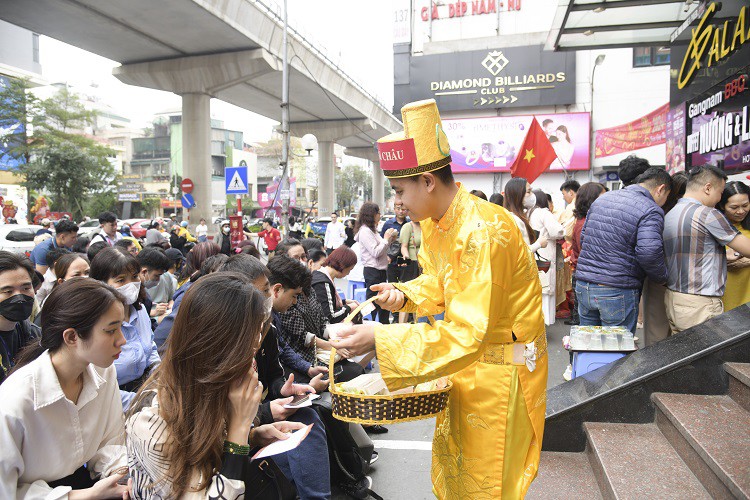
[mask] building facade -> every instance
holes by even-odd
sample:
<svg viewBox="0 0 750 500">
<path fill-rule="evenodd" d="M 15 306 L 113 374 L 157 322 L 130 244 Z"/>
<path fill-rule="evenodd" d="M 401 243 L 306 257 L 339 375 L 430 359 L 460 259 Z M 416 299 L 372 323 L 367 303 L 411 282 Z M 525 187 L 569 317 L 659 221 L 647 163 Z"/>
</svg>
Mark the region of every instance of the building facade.
<svg viewBox="0 0 750 500">
<path fill-rule="evenodd" d="M 557 3 L 553 0 L 539 0 L 532 5 L 516 0 L 505 2 L 489 0 L 443 3 L 426 0 L 396 2 L 394 42 L 394 113 L 398 114 L 402 105 L 413 100 L 432 98 L 437 100 L 451 146 L 455 176 L 470 189 L 480 189 L 488 195 L 501 191 L 510 177 L 510 167 L 534 117 L 547 132 L 559 158 L 534 182 L 534 186 L 552 194 L 556 202 L 563 204 L 559 187 L 565 179 L 608 181 L 617 188 L 616 170 L 620 161 L 631 153 L 646 158 L 654 165 L 665 165 L 664 132 L 669 91 L 670 52 L 668 47 L 633 48 L 568 52 L 544 51 L 543 46 L 548 37 Z M 646 116 L 654 117 L 648 138 L 657 135 L 656 128 L 660 127 L 661 138 L 640 140 L 630 123 L 641 123 Z M 618 148 L 611 147 L 611 138 L 601 132 L 610 131 L 619 133 Z M 608 147 L 597 147 L 597 131 L 601 138 Z"/>
<path fill-rule="evenodd" d="M 724 169 L 733 179 L 748 182 L 746 173 L 750 168 L 750 88 L 750 25 L 750 4 L 742 0 L 730 0 L 722 2 L 708 2 L 700 4 L 694 12 L 673 35 L 671 47 L 673 58 L 671 62 L 670 109 L 668 121 L 667 162 L 671 171 L 679 171 L 703 164 L 712 164 Z"/>
<path fill-rule="evenodd" d="M 9 84 L 11 79 L 26 79 L 33 86 L 39 86 L 44 84 L 39 54 L 39 35 L 30 31 L 0 20 L 0 88 L 4 87 Z M 8 153 L 10 145 L 0 141 L 0 199 L 0 208 L 4 208 L 9 202 L 15 211 L 15 219 L 22 222 L 29 217 L 28 194 L 26 188 L 20 185 L 24 179 L 16 173 L 21 160 Z M 15 134 L 22 135 L 23 123 L 0 123 L 0 136 L 11 137 Z M 5 217 L 0 215 L 0 224 L 5 222 Z"/>
<path fill-rule="evenodd" d="M 180 185 L 183 179 L 182 156 L 182 118 L 181 111 L 167 111 L 155 115 L 151 137 L 136 138 L 132 140 L 133 157 L 129 169 L 125 170 L 118 194 L 120 201 L 138 203 L 137 210 L 154 212 L 144 216 L 162 216 L 177 212 L 186 219 L 188 214 L 182 210 Z M 214 217 L 222 217 L 227 215 L 228 200 L 224 192 L 224 174 L 227 166 L 239 166 L 243 162 L 248 166 L 251 191 L 243 204 L 251 204 L 257 193 L 257 163 L 255 154 L 244 144 L 242 132 L 226 129 L 221 120 L 212 119 L 211 161 L 212 181 L 212 213 Z"/>
</svg>

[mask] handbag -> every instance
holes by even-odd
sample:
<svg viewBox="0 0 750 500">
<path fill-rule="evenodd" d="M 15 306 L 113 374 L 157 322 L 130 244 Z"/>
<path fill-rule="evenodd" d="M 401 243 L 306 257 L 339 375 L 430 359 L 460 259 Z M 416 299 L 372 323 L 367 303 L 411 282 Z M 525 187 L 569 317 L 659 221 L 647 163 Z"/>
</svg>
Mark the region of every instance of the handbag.
<svg viewBox="0 0 750 500">
<path fill-rule="evenodd" d="M 401 256 L 401 244 L 398 239 L 395 241 L 390 243 L 388 247 L 387 253 L 388 259 L 389 257 L 390 262 L 395 262 L 398 257 Z"/>
<path fill-rule="evenodd" d="M 244 498 L 248 500 L 296 500 L 298 497 L 296 488 L 286 477 L 278 466 L 271 458 L 265 458 L 258 460 L 246 460 L 243 469 L 242 479 L 245 484 L 245 493 Z"/>
<path fill-rule="evenodd" d="M 549 271 L 551 265 L 551 261 L 543 257 L 536 251 L 534 255 L 537 266 L 539 271 L 545 273 Z"/>
</svg>

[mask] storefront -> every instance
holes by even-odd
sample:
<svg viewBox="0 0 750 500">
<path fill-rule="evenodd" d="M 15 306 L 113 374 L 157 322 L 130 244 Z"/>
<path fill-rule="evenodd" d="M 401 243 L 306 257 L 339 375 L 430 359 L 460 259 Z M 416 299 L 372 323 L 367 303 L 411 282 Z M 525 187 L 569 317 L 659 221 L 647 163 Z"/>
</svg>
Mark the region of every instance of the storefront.
<svg viewBox="0 0 750 500">
<path fill-rule="evenodd" d="M 744 0 L 728 0 L 720 3 L 714 2 L 703 5 L 673 34 L 670 91 L 670 112 L 668 117 L 667 160 L 670 171 L 679 171 L 706 164 L 712 164 L 724 169 L 729 175 L 750 170 L 750 82 L 750 6 Z"/>
</svg>

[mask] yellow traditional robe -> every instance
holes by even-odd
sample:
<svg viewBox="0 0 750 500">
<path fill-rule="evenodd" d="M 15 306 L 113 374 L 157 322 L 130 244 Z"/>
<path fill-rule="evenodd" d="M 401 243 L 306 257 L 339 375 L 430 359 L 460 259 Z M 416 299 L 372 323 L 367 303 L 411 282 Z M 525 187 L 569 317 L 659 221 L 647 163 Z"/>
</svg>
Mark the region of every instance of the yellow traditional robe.
<svg viewBox="0 0 750 500">
<path fill-rule="evenodd" d="M 441 499 L 471 499 L 522 498 L 536 475 L 539 463 L 546 403 L 547 362 L 545 330 L 541 306 L 541 287 L 535 262 L 515 222 L 505 209 L 472 196 L 459 183 L 459 191 L 445 215 L 438 221 L 422 221 L 422 246 L 418 258 L 425 272 L 419 278 L 396 286 L 409 298 L 402 311 L 425 316 L 445 312 L 445 320 L 433 323 L 380 325 L 376 327 L 376 347 L 381 373 L 390 391 L 449 375 L 453 383 L 447 408 L 437 419 L 433 445 L 432 479 L 434 494 Z M 512 364 L 514 346 L 523 352 L 524 344 L 538 347 L 534 372 L 522 363 Z"/>
</svg>

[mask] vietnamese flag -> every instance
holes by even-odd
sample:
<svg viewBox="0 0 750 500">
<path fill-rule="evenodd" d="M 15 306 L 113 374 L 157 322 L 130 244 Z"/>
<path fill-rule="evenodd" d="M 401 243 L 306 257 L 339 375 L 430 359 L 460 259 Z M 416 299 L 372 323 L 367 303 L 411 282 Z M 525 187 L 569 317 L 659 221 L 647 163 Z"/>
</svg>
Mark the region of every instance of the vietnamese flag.
<svg viewBox="0 0 750 500">
<path fill-rule="evenodd" d="M 523 143 L 515 160 L 511 167 L 511 177 L 524 177 L 531 184 L 540 174 L 546 170 L 557 157 L 556 153 L 542 128 L 534 117 Z"/>
</svg>

